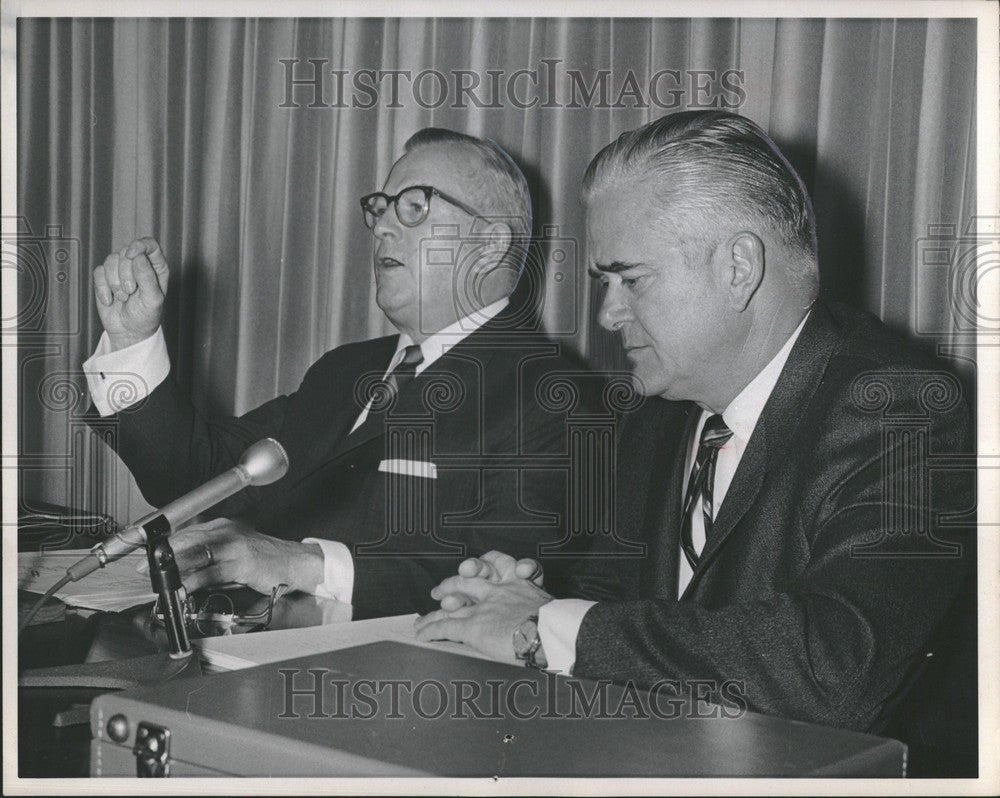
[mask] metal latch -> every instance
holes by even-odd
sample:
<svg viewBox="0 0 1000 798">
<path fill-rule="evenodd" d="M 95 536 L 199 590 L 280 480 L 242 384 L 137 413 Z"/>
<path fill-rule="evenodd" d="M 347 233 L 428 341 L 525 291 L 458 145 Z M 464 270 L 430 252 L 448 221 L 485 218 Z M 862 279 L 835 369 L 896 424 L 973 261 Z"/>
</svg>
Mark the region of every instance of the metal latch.
<svg viewBox="0 0 1000 798">
<path fill-rule="evenodd" d="M 137 729 L 133 753 L 136 758 L 136 776 L 141 777 L 165 777 L 169 775 L 169 753 L 170 731 L 166 728 L 145 722 L 139 722 Z"/>
</svg>

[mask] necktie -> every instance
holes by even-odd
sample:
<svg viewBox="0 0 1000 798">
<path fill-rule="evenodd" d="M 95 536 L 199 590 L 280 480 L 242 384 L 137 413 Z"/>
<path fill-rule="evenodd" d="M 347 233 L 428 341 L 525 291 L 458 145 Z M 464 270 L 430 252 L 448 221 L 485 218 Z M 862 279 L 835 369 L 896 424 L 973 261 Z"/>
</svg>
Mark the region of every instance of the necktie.
<svg viewBox="0 0 1000 798">
<path fill-rule="evenodd" d="M 703 428 L 695 462 L 691 471 L 683 505 L 683 517 L 681 537 L 681 544 L 686 557 L 693 570 L 696 566 L 700 557 L 692 542 L 692 517 L 700 500 L 704 523 L 705 536 L 706 542 L 710 536 L 713 520 L 713 491 L 715 467 L 719 449 L 734 435 L 726 426 L 721 415 L 715 414 L 707 419 Z"/>
<path fill-rule="evenodd" d="M 409 345 L 404 350 L 404 357 L 389 374 L 370 387 L 369 400 L 363 419 L 359 419 L 349 433 L 353 436 L 365 436 L 385 423 L 387 413 L 395 401 L 398 395 L 415 376 L 416 368 L 424 359 L 419 345 Z"/>
<path fill-rule="evenodd" d="M 386 376 L 385 381 L 393 398 L 397 396 L 407 383 L 414 378 L 417 366 L 424 361 L 420 345 L 413 344 L 405 347 L 403 360 Z"/>
</svg>

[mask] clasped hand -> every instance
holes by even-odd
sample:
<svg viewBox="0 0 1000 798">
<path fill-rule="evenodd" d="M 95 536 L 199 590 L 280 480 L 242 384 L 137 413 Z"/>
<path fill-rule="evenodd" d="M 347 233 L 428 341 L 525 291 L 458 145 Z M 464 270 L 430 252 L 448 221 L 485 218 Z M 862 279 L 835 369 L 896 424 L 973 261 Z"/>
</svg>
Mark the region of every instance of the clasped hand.
<svg viewBox="0 0 1000 798">
<path fill-rule="evenodd" d="M 432 598 L 441 602 L 441 608 L 418 619 L 416 623 L 417 638 L 424 641 L 445 639 L 465 643 L 499 661 L 517 662 L 513 647 L 513 635 L 519 626 L 553 598 L 542 589 L 543 579 L 542 569 L 536 561 L 528 559 L 518 560 L 494 550 L 478 558 L 470 558 L 460 564 L 458 575 L 447 578 L 431 591 Z"/>
</svg>

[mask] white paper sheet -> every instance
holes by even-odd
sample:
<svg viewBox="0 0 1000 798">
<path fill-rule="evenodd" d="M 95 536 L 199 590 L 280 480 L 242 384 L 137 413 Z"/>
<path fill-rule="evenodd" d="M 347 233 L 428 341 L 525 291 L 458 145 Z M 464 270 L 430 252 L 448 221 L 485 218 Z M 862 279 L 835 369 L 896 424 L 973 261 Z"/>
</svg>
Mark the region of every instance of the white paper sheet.
<svg viewBox="0 0 1000 798">
<path fill-rule="evenodd" d="M 135 572 L 136 565 L 146 559 L 145 551 L 137 550 L 89 575 L 78 582 L 70 582 L 54 595 L 69 606 L 108 611 L 121 611 L 156 599 L 148 576 Z M 66 574 L 66 569 L 87 554 L 85 550 L 68 550 L 44 552 L 18 552 L 18 588 L 42 594 Z"/>
</svg>

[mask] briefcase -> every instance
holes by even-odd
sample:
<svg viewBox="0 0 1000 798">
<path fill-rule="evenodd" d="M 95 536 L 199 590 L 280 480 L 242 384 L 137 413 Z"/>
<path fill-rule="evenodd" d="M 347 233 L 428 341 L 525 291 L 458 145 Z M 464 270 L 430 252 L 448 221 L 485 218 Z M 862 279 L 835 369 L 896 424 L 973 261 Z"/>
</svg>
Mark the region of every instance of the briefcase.
<svg viewBox="0 0 1000 798">
<path fill-rule="evenodd" d="M 675 682 L 647 689 L 577 679 L 394 642 L 379 643 L 101 696 L 91 706 L 93 776 L 325 776 L 588 777 L 611 776 L 904 776 L 905 746 L 894 740 L 746 712 L 737 688 L 698 683 L 690 690 Z"/>
</svg>

